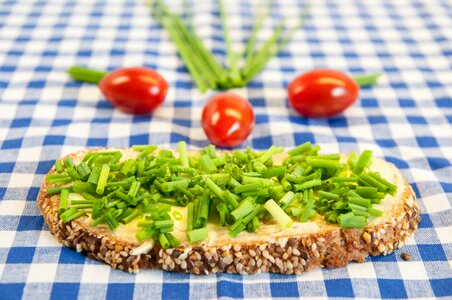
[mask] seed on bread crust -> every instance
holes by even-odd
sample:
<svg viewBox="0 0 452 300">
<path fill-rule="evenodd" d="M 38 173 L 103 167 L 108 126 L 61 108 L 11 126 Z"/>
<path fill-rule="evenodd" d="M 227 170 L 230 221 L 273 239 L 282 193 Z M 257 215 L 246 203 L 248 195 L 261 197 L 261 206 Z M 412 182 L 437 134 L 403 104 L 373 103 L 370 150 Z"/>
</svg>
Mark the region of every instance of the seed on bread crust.
<svg viewBox="0 0 452 300">
<path fill-rule="evenodd" d="M 162 269 L 170 271 L 198 274 L 208 274 L 222 272 L 249 274 L 268 272 L 287 274 L 300 274 L 319 267 L 335 268 L 344 266 L 351 261 L 363 262 L 367 256 L 386 255 L 402 247 L 416 230 L 421 219 L 419 207 L 415 200 L 414 192 L 408 184 L 404 182 L 402 198 L 391 219 L 381 224 L 368 225 L 363 229 L 336 228 L 298 236 L 276 238 L 269 242 L 252 242 L 217 246 L 197 245 L 185 246 L 164 250 L 157 244 L 142 254 L 134 254 L 134 250 L 142 244 L 138 242 L 131 243 L 120 239 L 107 230 L 91 227 L 80 218 L 67 223 L 61 221 L 58 214 L 59 196 L 46 194 L 48 184 L 44 182 L 39 193 L 37 202 L 51 233 L 65 246 L 75 249 L 91 258 L 106 262 L 113 268 L 129 272 L 136 272 L 141 269 Z M 87 153 L 82 151 L 71 155 L 80 157 Z M 53 167 L 49 173 L 56 172 Z"/>
</svg>

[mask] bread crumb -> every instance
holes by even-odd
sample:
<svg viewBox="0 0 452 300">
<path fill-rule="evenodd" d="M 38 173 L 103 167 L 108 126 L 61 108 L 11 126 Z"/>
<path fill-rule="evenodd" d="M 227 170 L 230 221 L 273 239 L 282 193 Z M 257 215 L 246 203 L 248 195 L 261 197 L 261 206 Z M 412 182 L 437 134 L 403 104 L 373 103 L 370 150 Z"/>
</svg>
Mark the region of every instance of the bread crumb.
<svg viewBox="0 0 452 300">
<path fill-rule="evenodd" d="M 401 255 L 402 259 L 406 261 L 411 260 L 412 256 L 410 254 L 406 253 L 402 253 Z"/>
</svg>

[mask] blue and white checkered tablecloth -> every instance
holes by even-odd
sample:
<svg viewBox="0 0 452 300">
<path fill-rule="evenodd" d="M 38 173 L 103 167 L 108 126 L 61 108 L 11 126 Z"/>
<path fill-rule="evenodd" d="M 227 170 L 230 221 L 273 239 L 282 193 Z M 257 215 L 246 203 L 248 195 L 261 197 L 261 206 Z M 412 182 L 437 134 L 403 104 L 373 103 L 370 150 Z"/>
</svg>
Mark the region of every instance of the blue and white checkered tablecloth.
<svg viewBox="0 0 452 300">
<path fill-rule="evenodd" d="M 200 125 L 200 113 L 206 100 L 212 93 L 202 94 L 196 89 L 167 34 L 158 26 L 141 0 L 2 0 L 0 7 L 0 299 L 36 299 L 105 298 L 117 299 L 192 298 L 324 298 L 452 298 L 452 162 L 452 2 L 445 0 L 312 1 L 311 18 L 292 43 L 246 88 L 238 91 L 250 100 L 255 110 L 256 126 L 250 138 L 243 145 L 263 149 L 273 144 L 290 147 L 309 140 L 320 145 L 325 152 L 345 152 L 368 149 L 398 166 L 417 194 L 423 214 L 419 230 L 406 247 L 388 256 L 368 258 L 364 264 L 353 263 L 343 269 L 317 270 L 298 276 L 266 274 L 247 276 L 225 274 L 198 276 L 155 271 L 143 271 L 136 275 L 120 272 L 59 245 L 49 232 L 35 202 L 40 184 L 56 158 L 85 147 L 106 146 L 126 147 L 133 144 L 154 144 L 171 146 L 184 139 L 194 149 L 209 144 Z M 304 119 L 288 108 L 285 88 L 295 75 L 319 66 L 343 70 L 352 74 L 380 71 L 385 75 L 376 87 L 362 89 L 359 101 L 342 115 L 329 119 Z M 64 72 L 74 63 L 101 69 L 113 69 L 121 66 L 144 65 L 157 69 L 169 82 L 170 87 L 166 102 L 152 117 L 130 116 L 113 109 L 103 98 L 95 85 L 72 82 Z M 226 59 L 216 1 L 192 0 L 196 30 L 221 60 Z M 231 34 L 237 50 L 251 31 L 252 10 L 264 1 L 231 0 L 228 9 Z M 291 0 L 278 1 L 272 15 L 273 21 L 284 15 L 290 22 L 298 16 L 303 3 Z M 175 10 L 182 7 L 182 0 L 168 1 Z M 405 262 L 399 255 L 403 252 L 411 254 L 413 259 Z"/>
</svg>

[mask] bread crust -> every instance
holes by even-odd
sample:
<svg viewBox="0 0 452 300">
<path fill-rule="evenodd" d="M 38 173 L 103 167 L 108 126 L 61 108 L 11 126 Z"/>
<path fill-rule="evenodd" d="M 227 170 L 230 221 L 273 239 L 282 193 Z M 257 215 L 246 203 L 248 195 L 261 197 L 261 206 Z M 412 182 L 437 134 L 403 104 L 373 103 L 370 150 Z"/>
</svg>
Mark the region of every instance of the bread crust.
<svg viewBox="0 0 452 300">
<path fill-rule="evenodd" d="M 210 245 L 196 244 L 163 250 L 157 243 L 142 253 L 137 253 L 137 249 L 143 243 L 126 241 L 117 237 L 108 228 L 90 226 L 83 217 L 64 224 L 58 217 L 59 195 L 49 195 L 46 191 L 49 185 L 45 180 L 42 185 L 36 201 L 51 232 L 60 243 L 92 258 L 105 262 L 113 268 L 129 272 L 136 272 L 141 269 L 162 269 L 170 271 L 198 274 L 207 274 L 223 272 L 245 274 L 268 272 L 287 274 L 300 274 L 319 267 L 338 268 L 347 265 L 350 261 L 363 262 L 367 256 L 386 255 L 403 246 L 416 230 L 421 220 L 420 211 L 411 186 L 403 179 L 403 192 L 390 220 L 376 224 L 369 224 L 363 229 L 352 229 L 329 226 L 319 232 L 304 234 L 297 236 L 282 236 L 269 241 L 255 242 L 225 243 Z M 84 150 L 68 156 L 75 157 L 86 154 L 89 150 Z M 48 173 L 55 173 L 54 166 Z M 395 172 L 399 172 L 395 166 L 391 165 Z"/>
</svg>

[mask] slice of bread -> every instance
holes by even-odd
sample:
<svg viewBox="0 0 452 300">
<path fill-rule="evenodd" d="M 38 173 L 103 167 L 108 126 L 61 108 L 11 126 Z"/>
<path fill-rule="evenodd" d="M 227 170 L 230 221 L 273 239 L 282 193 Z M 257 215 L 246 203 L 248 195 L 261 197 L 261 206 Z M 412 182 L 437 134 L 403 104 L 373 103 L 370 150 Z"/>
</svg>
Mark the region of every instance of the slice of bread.
<svg viewBox="0 0 452 300">
<path fill-rule="evenodd" d="M 64 224 L 59 217 L 59 195 L 50 195 L 45 191 L 52 186 L 45 181 L 42 186 L 37 199 L 38 205 L 52 234 L 63 244 L 87 255 L 88 257 L 103 261 L 114 268 L 130 272 L 136 272 L 141 269 L 162 269 L 170 271 L 204 274 L 223 272 L 246 274 L 269 272 L 288 274 L 299 274 L 318 267 L 336 268 L 345 266 L 350 261 L 364 262 L 367 256 L 386 255 L 403 246 L 416 230 L 421 219 L 419 207 L 412 189 L 395 166 L 376 157 L 370 168 L 397 185 L 397 192 L 394 196 L 388 195 L 375 208 L 383 210 L 384 214 L 371 220 L 364 229 L 355 229 L 343 228 L 326 222 L 321 215 L 304 223 L 295 222 L 292 228 L 285 230 L 280 230 L 276 223 L 262 224 L 260 229 L 254 233 L 243 232 L 233 238 L 228 233 L 228 229 L 214 224 L 208 224 L 209 237 L 202 242 L 190 243 L 185 239 L 186 227 L 184 219 L 175 223 L 174 235 L 181 241 L 181 245 L 173 249 L 162 249 L 159 244 L 155 244 L 151 241 L 140 242 L 134 238 L 137 231 L 136 221 L 122 226 L 113 231 L 104 226 L 92 227 L 90 216 L 84 216 Z M 103 151 L 107 149 L 92 149 L 78 152 L 70 155 L 76 164 L 90 151 Z M 120 149 L 123 154 L 122 160 L 135 157 L 137 153 L 129 149 Z M 55 173 L 55 166 L 48 172 Z"/>
</svg>

